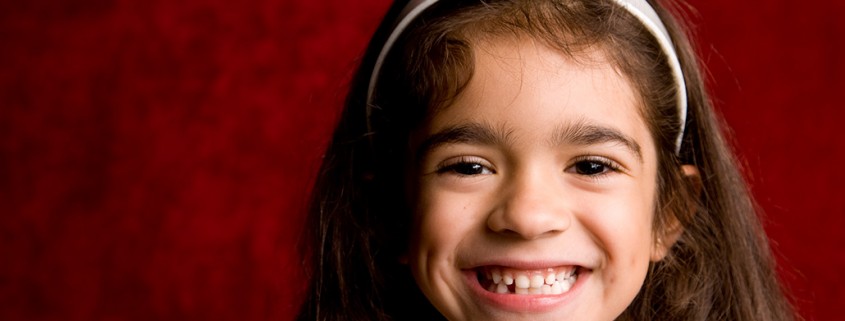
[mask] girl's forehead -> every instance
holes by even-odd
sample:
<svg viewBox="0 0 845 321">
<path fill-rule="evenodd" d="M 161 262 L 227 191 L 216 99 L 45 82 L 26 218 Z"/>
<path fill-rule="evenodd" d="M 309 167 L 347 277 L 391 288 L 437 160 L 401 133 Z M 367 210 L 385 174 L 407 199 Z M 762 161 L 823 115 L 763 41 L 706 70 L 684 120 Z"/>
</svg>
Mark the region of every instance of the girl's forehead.
<svg viewBox="0 0 845 321">
<path fill-rule="evenodd" d="M 547 112 L 551 116 L 562 113 L 574 113 L 581 112 L 610 119 L 619 112 L 634 118 L 640 115 L 640 101 L 635 89 L 627 78 L 623 76 L 599 49 L 584 50 L 576 57 L 529 38 L 515 38 L 501 37 L 479 42 L 473 58 L 473 74 L 463 91 L 458 95 L 453 105 L 472 105 L 472 112 L 483 111 L 487 114 L 494 112 L 516 112 L 520 114 Z M 506 108 L 492 108 L 497 106 Z"/>
<path fill-rule="evenodd" d="M 469 95 L 464 91 L 489 87 L 492 82 L 517 78 L 519 86 L 503 86 L 500 91 L 495 92 L 496 95 L 524 93 L 537 95 L 538 99 L 546 96 L 540 94 L 545 91 L 577 93 L 574 89 L 585 87 L 571 82 L 579 82 L 583 85 L 588 84 L 605 86 L 605 90 L 611 90 L 624 95 L 601 95 L 592 97 L 596 99 L 624 98 L 631 100 L 639 117 L 644 117 L 645 101 L 639 87 L 632 85 L 632 80 L 619 66 L 609 53 L 605 44 L 599 43 L 584 46 L 563 48 L 553 46 L 544 39 L 532 36 L 526 33 L 497 34 L 492 33 L 475 33 L 466 39 L 472 52 L 471 59 L 467 63 L 472 64 L 472 68 L 463 69 L 469 73 L 468 82 L 460 88 L 455 97 L 459 100 Z M 546 81 L 550 75 L 560 75 L 564 83 Z M 435 112 L 452 104 L 433 108 Z M 527 82 L 534 86 L 526 86 Z"/>
<path fill-rule="evenodd" d="M 597 45 L 582 48 L 577 51 L 566 51 L 551 46 L 533 37 L 521 36 L 499 36 L 475 41 L 472 46 L 473 50 L 474 78 L 480 73 L 495 73 L 499 76 L 509 75 L 523 79 L 548 77 L 550 75 L 564 74 L 563 78 L 576 78 L 586 75 L 601 82 L 612 82 L 614 86 L 626 91 L 626 95 L 633 92 L 627 77 L 616 68 L 616 63 L 610 59 L 606 52 L 601 46 Z M 538 83 L 552 83 L 539 80 Z"/>
<path fill-rule="evenodd" d="M 498 136 L 511 138 L 510 143 L 532 141 L 554 142 L 573 128 L 601 129 L 591 133 L 614 134 L 602 136 L 620 138 L 615 140 L 637 152 L 650 150 L 652 145 L 648 128 L 642 116 L 639 100 L 628 80 L 619 73 L 600 50 L 583 51 L 584 59 L 578 59 L 529 38 L 516 38 L 498 37 L 475 42 L 474 72 L 468 84 L 450 105 L 436 110 L 431 116 L 424 132 L 431 134 L 455 127 L 482 125 L 504 134 Z"/>
</svg>

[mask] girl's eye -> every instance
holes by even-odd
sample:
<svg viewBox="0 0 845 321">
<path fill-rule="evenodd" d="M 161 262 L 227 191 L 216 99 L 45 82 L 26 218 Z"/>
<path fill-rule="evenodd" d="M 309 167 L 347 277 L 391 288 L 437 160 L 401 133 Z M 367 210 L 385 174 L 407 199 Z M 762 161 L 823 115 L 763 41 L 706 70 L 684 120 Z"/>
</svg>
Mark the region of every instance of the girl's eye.
<svg viewBox="0 0 845 321">
<path fill-rule="evenodd" d="M 571 167 L 571 171 L 577 174 L 587 176 L 597 176 L 613 172 L 619 171 L 619 167 L 612 161 L 601 158 L 591 157 L 579 160 Z"/>
<path fill-rule="evenodd" d="M 591 161 L 581 161 L 575 164 L 575 169 L 576 173 L 583 175 L 594 175 L 604 173 L 607 169 L 605 165 L 603 164 Z"/>
<path fill-rule="evenodd" d="M 437 172 L 442 174 L 443 173 L 454 173 L 459 175 L 468 176 L 478 175 L 493 174 L 494 172 L 493 170 L 477 161 L 460 159 L 459 161 L 444 165 L 438 168 Z"/>
</svg>

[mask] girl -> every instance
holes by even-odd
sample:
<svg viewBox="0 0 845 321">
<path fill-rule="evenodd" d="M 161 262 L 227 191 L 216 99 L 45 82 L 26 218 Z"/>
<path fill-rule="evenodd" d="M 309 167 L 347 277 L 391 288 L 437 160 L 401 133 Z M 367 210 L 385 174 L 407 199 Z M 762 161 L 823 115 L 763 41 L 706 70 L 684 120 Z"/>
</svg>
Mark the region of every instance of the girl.
<svg viewBox="0 0 845 321">
<path fill-rule="evenodd" d="M 396 2 L 374 37 L 354 81 L 339 124 L 324 159 L 308 219 L 308 269 L 313 272 L 299 319 L 306 320 L 604 320 L 785 320 L 794 318 L 777 280 L 765 236 L 756 217 L 753 204 L 718 127 L 692 49 L 679 24 L 659 4 L 638 0 L 460 0 L 424 1 Z"/>
</svg>

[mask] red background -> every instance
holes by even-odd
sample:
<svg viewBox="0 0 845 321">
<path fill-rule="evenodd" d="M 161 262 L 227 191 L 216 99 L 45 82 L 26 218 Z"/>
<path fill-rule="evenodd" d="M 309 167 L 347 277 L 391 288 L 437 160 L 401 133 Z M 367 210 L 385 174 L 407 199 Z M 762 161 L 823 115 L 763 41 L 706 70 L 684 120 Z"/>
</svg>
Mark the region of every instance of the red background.
<svg viewBox="0 0 845 321">
<path fill-rule="evenodd" d="M 4 1 L 0 6 L 0 247 L 0 320 L 236 320 L 291 319 L 303 284 L 295 250 L 307 190 L 337 114 L 352 67 L 389 2 L 385 0 L 349 1 L 285 1 L 259 0 L 243 3 L 225 0 L 145 1 L 112 0 Z M 691 18 L 697 25 L 702 56 L 712 75 L 717 106 L 734 130 L 734 141 L 745 163 L 781 265 L 782 274 L 796 297 L 796 304 L 807 319 L 830 320 L 840 318 L 845 292 L 843 245 L 845 157 L 841 95 L 845 86 L 845 1 L 819 0 L 810 5 L 794 1 L 694 0 Z"/>
</svg>

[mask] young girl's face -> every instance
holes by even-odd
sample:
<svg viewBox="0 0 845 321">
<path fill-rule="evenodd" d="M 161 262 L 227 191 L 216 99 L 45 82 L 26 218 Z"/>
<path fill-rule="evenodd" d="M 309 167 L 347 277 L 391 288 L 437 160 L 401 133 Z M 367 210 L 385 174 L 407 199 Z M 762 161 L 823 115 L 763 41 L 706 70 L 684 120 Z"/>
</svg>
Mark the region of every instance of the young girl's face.
<svg viewBox="0 0 845 321">
<path fill-rule="evenodd" d="M 578 62 L 531 39 L 495 38 L 475 43 L 475 72 L 467 87 L 452 105 L 438 111 L 415 135 L 418 158 L 414 232 L 408 260 L 419 287 L 439 311 L 452 320 L 612 320 L 630 304 L 643 283 L 650 260 L 660 259 L 665 250 L 655 243 L 652 230 L 656 184 L 656 152 L 633 88 L 605 59 L 600 51 L 587 52 Z"/>
</svg>

